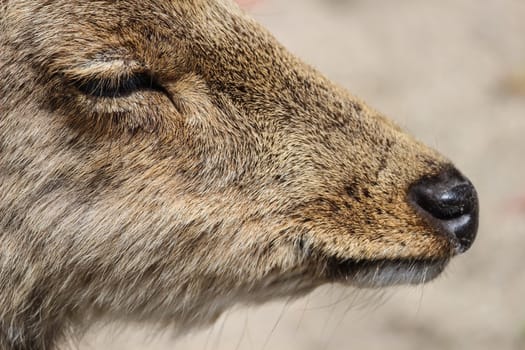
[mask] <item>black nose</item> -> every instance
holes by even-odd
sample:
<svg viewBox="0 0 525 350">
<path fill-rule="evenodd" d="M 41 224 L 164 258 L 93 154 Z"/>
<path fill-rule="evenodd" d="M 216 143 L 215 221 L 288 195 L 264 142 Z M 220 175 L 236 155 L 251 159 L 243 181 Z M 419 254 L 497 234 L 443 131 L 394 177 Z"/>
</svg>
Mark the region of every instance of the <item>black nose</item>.
<svg viewBox="0 0 525 350">
<path fill-rule="evenodd" d="M 451 237 L 457 244 L 457 251 L 460 253 L 466 251 L 472 244 L 475 238 L 478 227 L 479 206 L 476 191 L 471 182 L 454 168 L 448 168 L 436 176 L 423 178 L 412 185 L 409 191 L 409 197 L 411 202 L 428 221 L 436 227 Z"/>
</svg>

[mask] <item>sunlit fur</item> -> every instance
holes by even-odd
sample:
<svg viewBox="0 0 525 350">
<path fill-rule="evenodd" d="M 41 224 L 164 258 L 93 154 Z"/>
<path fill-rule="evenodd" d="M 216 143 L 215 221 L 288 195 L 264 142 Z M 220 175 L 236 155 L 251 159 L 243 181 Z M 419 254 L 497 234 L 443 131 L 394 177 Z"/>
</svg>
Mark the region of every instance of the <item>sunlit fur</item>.
<svg viewBox="0 0 525 350">
<path fill-rule="evenodd" d="M 405 133 L 388 120 L 288 52 L 268 32 L 227 0 L 91 0 L 0 0 L 0 350 L 52 350 L 65 334 L 80 331 L 97 319 L 117 319 L 172 324 L 182 330 L 211 322 L 234 303 L 250 303 L 303 294 L 324 283 L 337 282 L 369 287 L 424 282 L 439 274 L 453 254 L 453 244 L 416 214 L 407 201 L 407 188 L 416 180 L 439 172 L 449 162 Z M 156 88 L 126 86 L 115 96 L 94 96 L 87 88 L 108 95 L 105 84 L 120 84 L 138 71 L 145 72 L 157 83 Z"/>
</svg>

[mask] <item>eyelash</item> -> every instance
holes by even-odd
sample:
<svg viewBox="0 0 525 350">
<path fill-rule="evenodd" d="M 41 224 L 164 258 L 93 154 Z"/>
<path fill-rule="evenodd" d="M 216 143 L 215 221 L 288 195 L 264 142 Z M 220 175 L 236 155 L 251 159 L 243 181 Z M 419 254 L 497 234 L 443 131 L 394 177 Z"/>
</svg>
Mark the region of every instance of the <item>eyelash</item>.
<svg viewBox="0 0 525 350">
<path fill-rule="evenodd" d="M 84 94 L 95 97 L 119 98 L 128 96 L 135 92 L 142 91 L 154 91 L 166 94 L 168 93 L 163 86 L 150 74 L 146 72 L 138 72 L 125 77 L 121 77 L 117 80 L 113 80 L 94 78 L 89 78 L 83 81 L 80 81 L 75 84 L 78 90 Z"/>
</svg>

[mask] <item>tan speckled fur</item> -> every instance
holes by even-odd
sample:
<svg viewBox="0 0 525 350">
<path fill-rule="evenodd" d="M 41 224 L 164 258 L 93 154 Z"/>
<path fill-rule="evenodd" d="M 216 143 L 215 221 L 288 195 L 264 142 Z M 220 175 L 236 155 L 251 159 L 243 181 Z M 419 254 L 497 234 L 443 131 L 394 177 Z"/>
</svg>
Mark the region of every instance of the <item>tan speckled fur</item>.
<svg viewBox="0 0 525 350">
<path fill-rule="evenodd" d="M 453 255 L 451 243 L 425 223 L 407 202 L 407 189 L 416 179 L 436 173 L 450 163 L 437 153 L 411 138 L 388 120 L 288 52 L 269 33 L 228 0 L 92 0 L 0 0 L 0 350 L 51 350 L 70 333 L 78 332 L 101 318 L 173 324 L 181 330 L 211 322 L 234 303 L 256 303 L 279 297 L 301 295 L 324 283 L 339 282 L 330 269 L 334 261 L 403 260 L 447 260 Z M 102 82 L 128 78 L 138 71 L 147 73 L 157 87 L 132 89 L 116 96 L 96 96 L 83 89 L 86 81 Z"/>
</svg>

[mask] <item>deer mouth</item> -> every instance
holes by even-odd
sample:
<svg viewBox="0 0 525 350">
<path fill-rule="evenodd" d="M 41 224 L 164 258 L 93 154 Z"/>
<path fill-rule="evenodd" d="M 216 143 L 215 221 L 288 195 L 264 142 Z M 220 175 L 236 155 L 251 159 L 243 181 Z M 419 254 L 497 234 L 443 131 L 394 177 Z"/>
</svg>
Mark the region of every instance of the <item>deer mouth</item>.
<svg viewBox="0 0 525 350">
<path fill-rule="evenodd" d="M 374 260 L 346 260 L 333 258 L 328 261 L 328 270 L 329 278 L 335 282 L 351 285 L 362 288 L 376 288 L 404 284 L 423 284 L 437 277 L 445 268 L 450 258 L 434 259 L 398 259 L 390 260 L 386 259 Z"/>
</svg>

